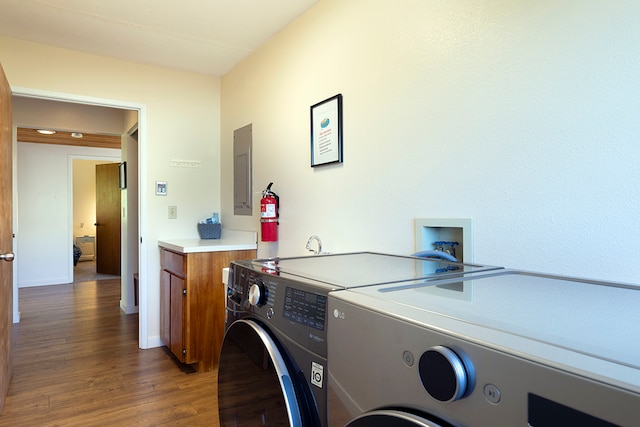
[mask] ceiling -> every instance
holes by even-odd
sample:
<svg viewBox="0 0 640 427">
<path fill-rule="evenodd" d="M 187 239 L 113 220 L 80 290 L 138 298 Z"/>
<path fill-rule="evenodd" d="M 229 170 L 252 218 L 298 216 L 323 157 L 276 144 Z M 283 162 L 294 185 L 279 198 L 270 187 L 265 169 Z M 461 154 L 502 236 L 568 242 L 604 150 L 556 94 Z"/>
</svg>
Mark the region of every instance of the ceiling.
<svg viewBox="0 0 640 427">
<path fill-rule="evenodd" d="M 53 0 L 0 0 L 0 35 L 126 60 L 219 76 L 223 75 L 260 46 L 320 0 L 313 0 Z"/>
</svg>

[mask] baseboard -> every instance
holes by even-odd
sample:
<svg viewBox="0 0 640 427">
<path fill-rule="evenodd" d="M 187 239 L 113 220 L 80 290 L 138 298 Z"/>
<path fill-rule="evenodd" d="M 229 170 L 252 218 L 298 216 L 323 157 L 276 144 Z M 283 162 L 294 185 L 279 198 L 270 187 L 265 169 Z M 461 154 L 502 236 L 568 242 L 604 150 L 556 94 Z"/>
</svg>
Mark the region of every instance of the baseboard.
<svg viewBox="0 0 640 427">
<path fill-rule="evenodd" d="M 18 289 L 23 288 L 43 286 L 49 286 L 65 284 L 69 284 L 73 282 L 73 280 L 70 280 L 69 277 L 64 278 L 52 278 L 36 280 L 28 281 L 18 281 Z"/>
<path fill-rule="evenodd" d="M 147 341 L 147 346 L 143 348 L 149 349 L 150 348 L 160 347 L 164 346 L 164 344 L 158 335 L 154 337 L 149 337 Z"/>
<path fill-rule="evenodd" d="M 126 314 L 130 314 L 139 313 L 139 307 L 137 306 L 128 306 L 124 304 L 122 300 L 120 300 L 120 309 Z"/>
</svg>

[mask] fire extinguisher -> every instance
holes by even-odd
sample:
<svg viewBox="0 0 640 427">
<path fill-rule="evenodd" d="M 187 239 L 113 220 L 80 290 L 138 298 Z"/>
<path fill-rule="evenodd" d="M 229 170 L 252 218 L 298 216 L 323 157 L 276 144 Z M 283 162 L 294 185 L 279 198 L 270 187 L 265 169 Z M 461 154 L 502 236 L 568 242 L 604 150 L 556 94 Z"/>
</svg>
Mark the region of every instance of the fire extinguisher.
<svg viewBox="0 0 640 427">
<path fill-rule="evenodd" d="M 279 212 L 279 196 L 271 190 L 272 181 L 263 192 L 260 204 L 261 240 L 264 242 L 270 242 L 277 241 L 277 232 Z"/>
</svg>

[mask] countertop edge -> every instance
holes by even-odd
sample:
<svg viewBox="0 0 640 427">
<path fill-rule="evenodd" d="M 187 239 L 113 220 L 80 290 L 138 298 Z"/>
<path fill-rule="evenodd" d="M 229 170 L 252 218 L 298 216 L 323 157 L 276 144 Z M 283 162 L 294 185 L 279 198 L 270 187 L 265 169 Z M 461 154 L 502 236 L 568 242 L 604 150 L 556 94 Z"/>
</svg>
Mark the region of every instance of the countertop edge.
<svg viewBox="0 0 640 427">
<path fill-rule="evenodd" d="M 257 250 L 257 233 L 253 232 L 223 229 L 221 239 L 168 239 L 158 240 L 158 246 L 175 252 L 188 254 L 188 253 L 211 252 L 245 250 Z"/>
</svg>

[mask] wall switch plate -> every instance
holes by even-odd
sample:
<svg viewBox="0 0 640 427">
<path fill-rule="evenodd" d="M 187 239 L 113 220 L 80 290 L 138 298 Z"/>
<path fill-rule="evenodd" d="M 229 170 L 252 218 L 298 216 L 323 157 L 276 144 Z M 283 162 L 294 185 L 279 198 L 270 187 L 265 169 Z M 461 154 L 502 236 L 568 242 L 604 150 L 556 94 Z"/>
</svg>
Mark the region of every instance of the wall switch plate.
<svg viewBox="0 0 640 427">
<path fill-rule="evenodd" d="M 177 206 L 169 206 L 168 209 L 168 219 L 177 219 Z"/>
</svg>

